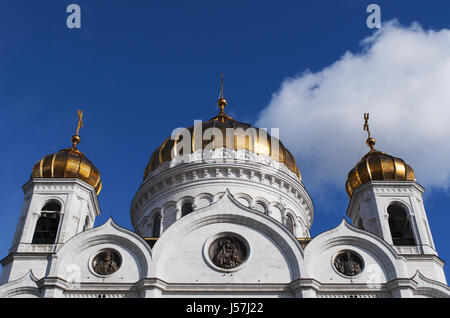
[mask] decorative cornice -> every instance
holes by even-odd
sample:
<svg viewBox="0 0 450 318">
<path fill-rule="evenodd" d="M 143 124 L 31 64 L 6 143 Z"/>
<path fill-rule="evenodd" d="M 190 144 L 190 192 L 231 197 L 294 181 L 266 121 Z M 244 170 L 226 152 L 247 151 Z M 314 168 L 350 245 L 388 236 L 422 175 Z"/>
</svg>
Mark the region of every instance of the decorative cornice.
<svg viewBox="0 0 450 318">
<path fill-rule="evenodd" d="M 79 179 L 75 178 L 33 178 L 23 185 L 22 187 L 25 197 L 37 191 L 48 192 L 52 192 L 59 191 L 65 193 L 72 192 L 76 189 L 85 191 L 86 194 L 88 194 L 95 210 L 97 216 L 101 214 L 101 209 L 98 201 L 98 197 L 95 188 L 83 181 Z"/>
<path fill-rule="evenodd" d="M 282 163 L 273 159 L 266 155 L 253 153 L 245 149 L 241 150 L 232 150 L 224 147 L 222 148 L 211 150 L 199 150 L 189 154 L 177 156 L 170 161 L 162 162 L 158 168 L 148 174 L 146 180 L 150 179 L 166 170 L 183 164 L 194 163 L 215 163 L 218 161 L 222 163 L 249 163 L 249 162 L 261 164 L 274 168 L 300 181 L 297 175 L 289 169 Z"/>
<path fill-rule="evenodd" d="M 353 205 L 362 200 L 367 200 L 368 196 L 368 192 L 372 191 L 375 194 L 381 196 L 385 196 L 402 195 L 407 196 L 412 195 L 416 198 L 417 191 L 421 196 L 424 192 L 425 188 L 420 185 L 417 181 L 399 181 L 394 180 L 390 181 L 372 181 L 368 182 L 361 186 L 355 189 L 347 207 L 347 214 L 349 217 L 351 212 L 353 208 Z"/>
<path fill-rule="evenodd" d="M 49 255 L 50 255 L 54 252 L 10 252 L 7 256 L 0 260 L 1 265 L 4 267 L 11 262 L 15 260 L 28 260 L 47 259 Z"/>
</svg>

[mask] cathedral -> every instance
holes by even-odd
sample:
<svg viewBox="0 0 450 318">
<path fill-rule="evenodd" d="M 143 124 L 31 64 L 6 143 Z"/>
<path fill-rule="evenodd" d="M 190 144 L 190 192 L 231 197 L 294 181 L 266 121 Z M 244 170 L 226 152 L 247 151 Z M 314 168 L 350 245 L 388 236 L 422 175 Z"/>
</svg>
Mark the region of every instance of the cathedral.
<svg viewBox="0 0 450 318">
<path fill-rule="evenodd" d="M 83 112 L 78 112 L 78 126 L 70 147 L 45 156 L 33 166 L 30 178 L 23 186 L 24 200 L 9 253 L 1 259 L 0 297 L 71 298 L 218 297 L 352 298 L 441 298 L 450 296 L 443 268 L 445 263 L 439 257 L 434 244 L 423 201 L 424 188 L 415 179 L 413 169 L 403 160 L 377 150 L 368 125 L 369 114 L 364 114 L 368 151 L 350 170 L 345 184 L 349 199 L 346 215 L 351 219 L 351 224 L 344 219 L 338 226 L 311 238 L 310 231 L 314 216 L 313 203 L 303 183 L 300 171 L 292 154 L 274 134 L 238 121 L 225 113 L 226 102 L 221 88 L 218 114 L 206 122 L 196 121 L 193 127 L 181 129 L 164 140 L 151 156 L 145 168 L 142 182 L 131 203 L 130 214 L 133 231 L 122 227 L 111 218 L 101 226 L 93 227 L 95 220 L 101 211 L 98 200 L 102 186 L 100 171 L 79 149 Z"/>
</svg>

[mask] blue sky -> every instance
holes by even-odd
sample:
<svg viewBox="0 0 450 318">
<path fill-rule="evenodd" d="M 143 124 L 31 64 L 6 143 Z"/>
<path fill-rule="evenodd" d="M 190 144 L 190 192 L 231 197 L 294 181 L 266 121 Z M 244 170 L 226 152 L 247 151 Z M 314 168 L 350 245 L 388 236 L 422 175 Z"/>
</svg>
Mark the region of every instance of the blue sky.
<svg viewBox="0 0 450 318">
<path fill-rule="evenodd" d="M 22 185 L 28 181 L 34 163 L 46 155 L 70 146 L 70 138 L 76 128 L 76 109 L 84 109 L 85 126 L 80 133 L 82 140 L 78 148 L 101 170 L 103 189 L 99 197 L 102 211 L 95 224 L 102 225 L 111 215 L 119 225 L 130 228 L 129 211 L 131 201 L 141 182 L 145 167 L 154 149 L 177 127 L 191 126 L 194 119 L 209 119 L 217 112 L 216 103 L 219 92 L 219 76 L 222 71 L 225 77 L 225 96 L 228 101 L 227 112 L 240 121 L 254 123 L 261 118 L 261 112 L 268 107 L 286 78 L 298 76 L 307 70 L 318 72 L 339 60 L 347 50 L 357 55 L 362 51 L 361 41 L 377 32 L 366 27 L 366 6 L 371 3 L 380 4 L 383 23 L 396 18 L 400 25 L 408 26 L 415 21 L 427 29 L 440 30 L 449 28 L 450 3 L 446 1 L 365 1 L 359 0 L 327 1 L 121 1 L 45 0 L 41 1 L 0 0 L 0 138 L 2 153 L 0 160 L 0 196 L 1 208 L 0 256 L 6 256 L 10 247 L 23 201 Z M 348 199 L 344 186 L 345 178 L 315 185 L 310 156 L 294 145 L 296 136 L 284 134 L 280 125 L 280 136 L 288 147 L 292 146 L 306 186 L 314 202 L 315 217 L 311 232 L 313 236 L 338 225 L 345 215 Z M 441 183 L 430 183 L 425 196 L 425 205 L 438 253 L 445 262 L 450 260 L 448 225 L 450 221 L 450 199 L 447 174 Z M 79 30 L 66 28 L 66 8 L 71 2 L 81 6 L 82 24 Z M 345 175 L 365 152 L 362 128 L 362 113 L 355 109 L 356 116 L 360 117 L 355 134 L 362 139 L 357 152 L 341 171 Z M 380 137 L 389 140 L 390 135 L 377 127 L 377 120 L 370 123 Z M 393 147 L 387 149 L 393 156 L 411 152 Z M 416 175 L 433 180 L 432 172 L 416 170 Z M 402 157 L 414 167 L 414 156 Z M 315 135 L 303 135 L 297 138 L 314 140 Z M 433 166 L 433 153 L 425 153 Z"/>
</svg>

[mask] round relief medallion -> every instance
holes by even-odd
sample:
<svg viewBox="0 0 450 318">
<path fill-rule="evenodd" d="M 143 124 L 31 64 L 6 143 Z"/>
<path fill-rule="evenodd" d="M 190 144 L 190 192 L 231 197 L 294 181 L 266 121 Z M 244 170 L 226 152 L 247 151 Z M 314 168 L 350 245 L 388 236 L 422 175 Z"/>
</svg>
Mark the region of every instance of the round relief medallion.
<svg viewBox="0 0 450 318">
<path fill-rule="evenodd" d="M 92 262 L 92 267 L 96 274 L 103 275 L 103 276 L 110 275 L 117 271 L 120 267 L 122 261 L 119 253 L 112 249 L 105 249 L 95 256 Z"/>
<path fill-rule="evenodd" d="M 209 257 L 212 263 L 216 266 L 220 268 L 227 269 L 232 269 L 242 264 L 246 259 L 248 255 L 248 250 L 246 244 L 242 240 L 235 236 L 227 234 L 214 240 L 211 244 L 209 248 Z"/>
<path fill-rule="evenodd" d="M 355 253 L 350 251 L 341 251 L 336 257 L 334 261 L 334 265 L 337 271 L 342 274 L 346 276 L 353 276 L 357 275 L 362 272 L 363 268 L 363 261 L 361 257 Z"/>
</svg>

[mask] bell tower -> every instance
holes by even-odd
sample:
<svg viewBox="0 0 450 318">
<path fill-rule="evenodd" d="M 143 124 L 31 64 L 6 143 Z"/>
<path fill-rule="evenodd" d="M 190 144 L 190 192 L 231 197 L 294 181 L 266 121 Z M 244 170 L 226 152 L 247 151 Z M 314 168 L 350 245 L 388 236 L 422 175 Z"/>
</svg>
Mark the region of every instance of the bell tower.
<svg viewBox="0 0 450 318">
<path fill-rule="evenodd" d="M 77 144 L 81 141 L 79 130 L 83 125 L 82 118 L 83 112 L 78 110 L 78 124 L 76 133 L 72 138 L 72 147 L 61 150 L 56 153 L 48 155 L 34 165 L 30 179 L 23 187 L 24 195 L 24 202 L 12 245 L 8 255 L 1 261 L 3 268 L 0 284 L 19 278 L 31 270 L 37 278 L 44 276 L 47 266 L 47 256 L 56 250 L 69 239 L 83 231 L 92 228 L 96 217 L 100 214 L 100 209 L 97 196 L 101 189 L 101 183 L 99 171 L 77 148 Z"/>
<path fill-rule="evenodd" d="M 431 233 L 423 201 L 424 188 L 415 180 L 413 169 L 401 159 L 389 155 L 374 148 L 375 140 L 370 134 L 368 122 L 369 114 L 364 114 L 364 129 L 368 134 L 367 144 L 370 148 L 369 152 L 361 159 L 349 173 L 346 186 L 350 201 L 346 214 L 351 218 L 356 227 L 370 232 L 382 238 L 391 245 L 401 254 L 430 254 L 437 255 Z"/>
</svg>

